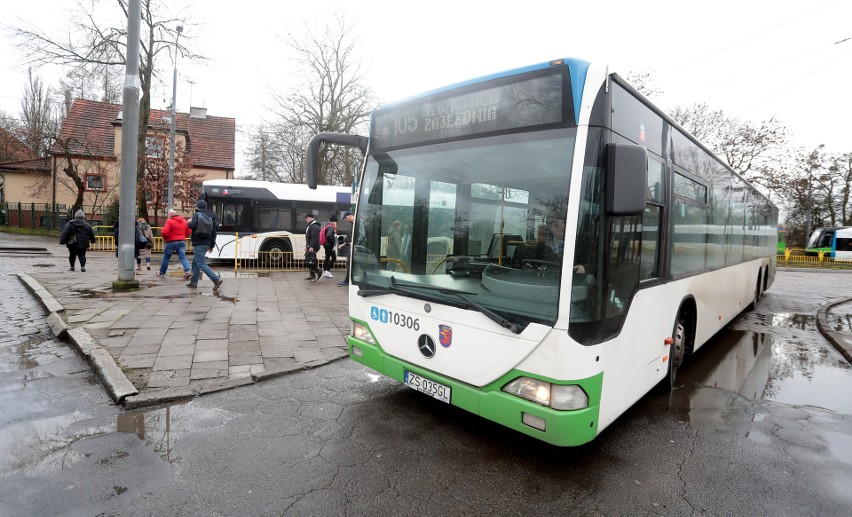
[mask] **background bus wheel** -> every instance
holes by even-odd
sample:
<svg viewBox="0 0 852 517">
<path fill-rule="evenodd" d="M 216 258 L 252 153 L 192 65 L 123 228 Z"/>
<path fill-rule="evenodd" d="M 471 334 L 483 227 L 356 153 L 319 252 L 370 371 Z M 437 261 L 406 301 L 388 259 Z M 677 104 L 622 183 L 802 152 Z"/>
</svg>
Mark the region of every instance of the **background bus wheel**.
<svg viewBox="0 0 852 517">
<path fill-rule="evenodd" d="M 292 254 L 292 248 L 289 240 L 277 239 L 270 239 L 263 243 L 260 251 L 263 252 L 260 258 L 262 265 L 268 267 L 277 269 L 287 267 L 291 264 Z"/>
</svg>

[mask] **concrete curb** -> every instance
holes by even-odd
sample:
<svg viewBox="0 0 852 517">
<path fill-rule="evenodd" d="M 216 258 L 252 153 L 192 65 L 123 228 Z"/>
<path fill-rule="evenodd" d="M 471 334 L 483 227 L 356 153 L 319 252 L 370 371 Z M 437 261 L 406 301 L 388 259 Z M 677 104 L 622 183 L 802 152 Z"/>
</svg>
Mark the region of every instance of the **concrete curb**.
<svg viewBox="0 0 852 517">
<path fill-rule="evenodd" d="M 846 358 L 848 362 L 852 363 L 852 345 L 839 333 L 831 329 L 828 324 L 827 315 L 831 307 L 845 303 L 852 302 L 852 298 L 845 298 L 843 299 L 835 300 L 823 305 L 818 309 L 816 321 L 818 329 L 823 336 L 832 343 L 835 348 Z"/>
<path fill-rule="evenodd" d="M 97 343 L 83 327 L 70 328 L 61 316 L 65 308 L 43 287 L 35 280 L 27 274 L 18 274 L 21 281 L 39 298 L 50 313 L 47 319 L 53 333 L 59 338 L 68 337 L 71 343 L 75 345 L 80 353 L 84 355 L 113 401 L 120 405 L 128 397 L 139 393 L 116 363 L 112 356 Z"/>
</svg>

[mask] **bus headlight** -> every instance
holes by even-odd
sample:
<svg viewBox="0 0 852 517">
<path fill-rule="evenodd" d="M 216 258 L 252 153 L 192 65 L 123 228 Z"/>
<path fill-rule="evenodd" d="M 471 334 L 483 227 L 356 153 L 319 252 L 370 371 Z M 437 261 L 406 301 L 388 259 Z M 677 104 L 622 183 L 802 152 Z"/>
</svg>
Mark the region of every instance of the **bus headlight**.
<svg viewBox="0 0 852 517">
<path fill-rule="evenodd" d="M 376 343 L 368 327 L 361 323 L 353 321 L 352 324 L 352 336 L 364 342 L 375 345 Z"/>
<path fill-rule="evenodd" d="M 503 387 L 503 391 L 530 401 L 559 410 L 574 410 L 588 407 L 588 397 L 579 385 L 553 385 L 548 382 L 527 377 L 522 377 L 512 381 Z"/>
</svg>

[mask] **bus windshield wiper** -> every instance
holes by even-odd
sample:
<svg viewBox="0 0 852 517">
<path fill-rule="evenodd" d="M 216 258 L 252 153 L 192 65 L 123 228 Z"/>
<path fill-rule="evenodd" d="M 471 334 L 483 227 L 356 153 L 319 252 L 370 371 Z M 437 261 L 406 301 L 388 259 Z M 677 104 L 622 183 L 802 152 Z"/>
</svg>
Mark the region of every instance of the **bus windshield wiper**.
<svg viewBox="0 0 852 517">
<path fill-rule="evenodd" d="M 518 334 L 523 331 L 523 327 L 519 324 L 501 316 L 492 310 L 468 298 L 467 295 L 471 295 L 476 296 L 476 293 L 429 285 L 412 284 L 398 283 L 392 275 L 391 278 L 391 289 L 403 289 L 409 292 L 413 288 L 419 288 L 437 291 L 443 294 L 453 295 L 460 299 L 463 305 L 453 304 L 463 308 L 471 308 L 477 310 L 502 327 L 507 329 L 516 334 Z M 449 300 L 440 299 L 445 303 Z"/>
</svg>

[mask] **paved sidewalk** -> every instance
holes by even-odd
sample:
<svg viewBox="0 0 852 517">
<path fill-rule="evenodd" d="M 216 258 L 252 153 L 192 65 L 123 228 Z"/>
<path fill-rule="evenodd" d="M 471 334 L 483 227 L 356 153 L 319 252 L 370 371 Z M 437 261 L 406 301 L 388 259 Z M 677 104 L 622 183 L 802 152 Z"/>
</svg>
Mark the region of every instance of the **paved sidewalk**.
<svg viewBox="0 0 852 517">
<path fill-rule="evenodd" d="M 70 338 L 90 360 L 113 399 L 129 408 L 186 398 L 243 385 L 286 373 L 325 364 L 348 354 L 345 339 L 349 332 L 347 290 L 335 286 L 345 273 L 341 271 L 332 279 L 325 278 L 315 283 L 305 282 L 306 272 L 258 274 L 250 273 L 236 274 L 228 269 L 216 268 L 225 281 L 217 294 L 212 292 L 212 283 L 204 276 L 197 289 L 188 288 L 174 259 L 169 274 L 162 278 L 154 276 L 160 257 L 155 254 L 151 272 L 145 269 L 137 274 L 141 289 L 135 292 L 113 293 L 111 283 L 117 279 L 113 255 L 91 253 L 86 272 L 56 271 L 67 268 L 67 251 L 49 246 L 55 265 L 50 270 L 22 272 L 20 276 L 42 299 L 53 315 L 51 325 L 57 334 L 67 330 Z"/>
</svg>

